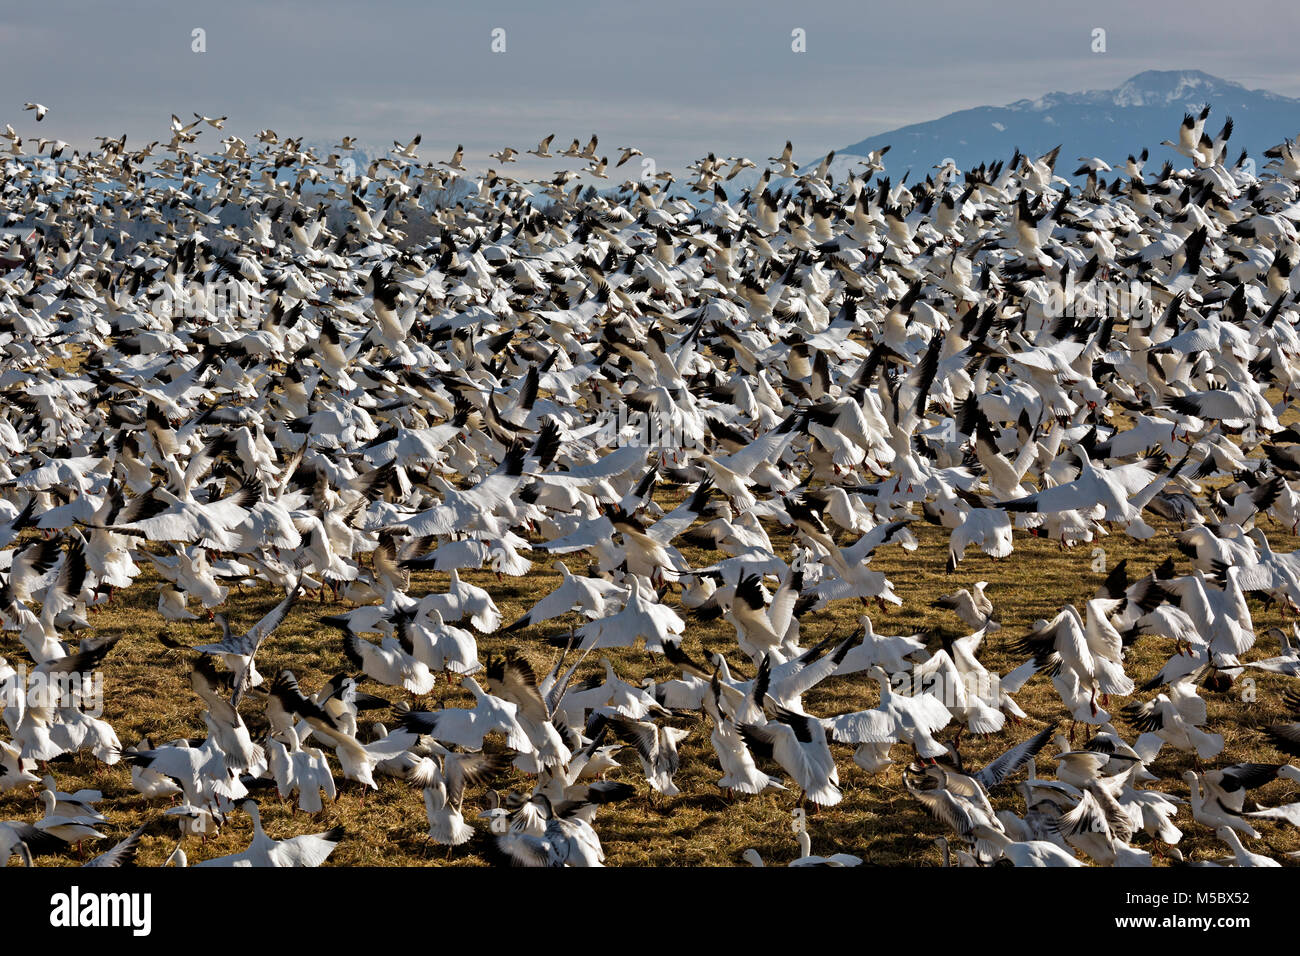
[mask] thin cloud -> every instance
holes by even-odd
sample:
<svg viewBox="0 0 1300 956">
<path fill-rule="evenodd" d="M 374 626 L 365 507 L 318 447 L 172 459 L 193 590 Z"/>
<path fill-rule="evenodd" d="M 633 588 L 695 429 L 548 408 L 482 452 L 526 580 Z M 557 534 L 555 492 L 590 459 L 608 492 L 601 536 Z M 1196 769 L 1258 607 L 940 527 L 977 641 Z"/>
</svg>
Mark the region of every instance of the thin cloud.
<svg viewBox="0 0 1300 956">
<path fill-rule="evenodd" d="M 348 133 L 379 147 L 423 131 L 425 153 L 434 157 L 462 142 L 474 154 L 510 145 L 524 149 L 552 130 L 560 140 L 599 132 L 603 144 L 635 143 L 663 165 L 679 168 L 707 151 L 762 157 L 790 137 L 801 155 L 814 156 L 882 131 L 980 105 L 997 105 L 1050 92 L 1110 88 L 1145 69 L 1201 69 L 1253 87 L 1300 96 L 1292 46 L 1300 27 L 1300 10 L 1269 2 L 1238 2 L 1230 19 L 1210 0 L 1150 4 L 1138 19 L 1126 3 L 1108 0 L 1043 16 L 1040 3 L 1017 0 L 991 7 L 955 0 L 931 0 L 922 10 L 909 3 L 837 0 L 792 6 L 783 3 L 709 4 L 676 0 L 626 6 L 584 1 L 557 8 L 527 0 L 500 0 L 487 7 L 439 7 L 415 0 L 361 4 L 339 0 L 265 5 L 245 0 L 209 5 L 130 0 L 88 6 L 54 0 L 0 11 L 0 55 L 6 64 L 7 118 L 24 136 L 37 132 L 21 102 L 38 99 L 52 108 L 41 129 L 85 146 L 95 135 L 127 133 L 134 141 L 165 138 L 168 115 L 197 111 L 230 115 L 229 130 L 248 139 L 260 126 L 318 141 Z M 506 29 L 507 52 L 491 53 L 491 30 Z M 1091 31 L 1106 29 L 1107 52 L 1091 52 Z M 191 52 L 191 30 L 205 29 L 207 52 Z M 806 30 L 807 53 L 792 52 L 791 30 Z"/>
</svg>

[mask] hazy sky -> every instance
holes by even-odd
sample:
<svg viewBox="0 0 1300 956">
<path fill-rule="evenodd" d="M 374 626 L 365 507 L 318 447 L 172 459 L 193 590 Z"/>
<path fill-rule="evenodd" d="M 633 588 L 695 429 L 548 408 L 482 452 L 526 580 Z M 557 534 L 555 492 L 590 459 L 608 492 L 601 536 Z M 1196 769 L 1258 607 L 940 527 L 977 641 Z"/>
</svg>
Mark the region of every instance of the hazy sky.
<svg viewBox="0 0 1300 956">
<path fill-rule="evenodd" d="M 227 128 L 249 140 L 260 127 L 319 140 L 349 134 L 379 146 L 423 132 L 422 158 L 446 158 L 457 143 L 465 143 L 469 166 L 495 165 L 485 155 L 507 144 L 523 150 L 554 130 L 558 141 L 600 133 L 602 155 L 632 143 L 664 165 L 678 167 L 707 151 L 765 159 L 791 137 L 799 162 L 881 131 L 977 105 L 998 105 L 1051 91 L 1111 88 L 1145 69 L 1200 69 L 1252 87 L 1300 97 L 1300 3 L 1247 0 L 1154 2 L 1028 2 L 837 0 L 786 2 L 483 0 L 474 3 L 209 0 L 108 0 L 76 3 L 44 0 L 0 7 L 0 72 L 4 116 L 23 136 L 57 136 L 79 145 L 96 135 L 128 133 L 128 144 L 166 138 L 169 114 L 230 115 Z M 25 101 L 41 101 L 51 112 L 38 128 Z M 791 52 L 793 29 L 806 30 L 806 53 Z M 1106 29 L 1106 53 L 1091 52 L 1095 27 Z M 194 28 L 206 30 L 206 53 L 191 51 Z M 505 53 L 492 53 L 492 30 L 505 29 Z M 223 135 L 209 129 L 201 142 L 213 143 Z"/>
</svg>

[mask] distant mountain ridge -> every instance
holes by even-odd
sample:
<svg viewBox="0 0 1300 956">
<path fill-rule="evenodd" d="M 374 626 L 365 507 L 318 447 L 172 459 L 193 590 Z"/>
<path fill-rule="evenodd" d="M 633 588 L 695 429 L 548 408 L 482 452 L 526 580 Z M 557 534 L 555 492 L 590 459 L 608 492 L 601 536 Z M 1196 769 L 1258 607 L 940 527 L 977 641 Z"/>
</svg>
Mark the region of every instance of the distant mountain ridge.
<svg viewBox="0 0 1300 956">
<path fill-rule="evenodd" d="M 1078 156 L 1099 157 L 1113 166 L 1145 147 L 1150 150 L 1152 167 L 1168 160 L 1184 166 L 1190 161 L 1158 143 L 1166 139 L 1175 140 L 1182 113 L 1209 105 L 1213 108 L 1205 127 L 1212 137 L 1230 115 L 1235 123 L 1228 154 L 1234 162 L 1243 148 L 1262 166 L 1261 152 L 1300 132 L 1300 100 L 1264 90 L 1250 90 L 1240 84 L 1199 71 L 1151 71 L 1137 74 L 1115 89 L 1072 93 L 1052 92 L 1035 99 L 1022 99 L 1000 107 L 984 106 L 952 113 L 940 118 L 877 134 L 838 150 L 832 171 L 842 175 L 857 166 L 857 158 L 888 145 L 885 163 L 890 176 L 900 176 L 910 167 L 913 176 L 922 178 L 936 165 L 949 157 L 965 170 L 981 162 L 1009 158 L 1016 148 L 1034 157 L 1062 144 L 1057 173 L 1068 177 L 1077 167 Z"/>
</svg>

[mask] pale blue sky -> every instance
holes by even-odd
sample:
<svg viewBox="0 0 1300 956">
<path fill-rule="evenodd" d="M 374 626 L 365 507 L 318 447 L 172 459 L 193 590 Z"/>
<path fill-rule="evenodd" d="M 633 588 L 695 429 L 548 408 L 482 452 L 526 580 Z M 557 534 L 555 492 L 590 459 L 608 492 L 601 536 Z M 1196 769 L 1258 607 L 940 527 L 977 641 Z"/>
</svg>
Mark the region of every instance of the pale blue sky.
<svg viewBox="0 0 1300 956">
<path fill-rule="evenodd" d="M 602 155 L 632 143 L 663 164 L 678 167 L 708 151 L 763 159 L 791 137 L 800 161 L 888 129 L 977 105 L 997 105 L 1051 91 L 1111 88 L 1144 69 L 1200 69 L 1243 84 L 1300 97 L 1300 5 L 1290 2 L 1184 0 L 1140 4 L 1104 1 L 1092 3 L 845 0 L 778 2 L 500 0 L 450 4 L 418 0 L 368 3 L 145 0 L 75 3 L 46 1 L 0 8 L 0 75 L 5 119 L 26 136 L 53 135 L 81 144 L 94 135 L 127 133 L 132 143 L 165 138 L 169 114 L 229 114 L 229 129 L 248 139 L 260 126 L 319 140 L 348 133 L 381 145 L 423 132 L 422 157 L 445 158 L 459 141 L 473 167 L 488 164 L 486 153 L 507 144 L 523 150 L 552 130 L 560 141 L 600 133 Z M 21 104 L 38 100 L 52 110 L 38 128 Z M 1107 53 L 1091 52 L 1092 28 L 1107 29 Z M 191 29 L 206 29 L 207 53 L 191 52 Z M 791 52 L 791 29 L 806 30 L 807 53 Z M 491 53 L 491 30 L 506 29 L 506 53 Z"/>
</svg>

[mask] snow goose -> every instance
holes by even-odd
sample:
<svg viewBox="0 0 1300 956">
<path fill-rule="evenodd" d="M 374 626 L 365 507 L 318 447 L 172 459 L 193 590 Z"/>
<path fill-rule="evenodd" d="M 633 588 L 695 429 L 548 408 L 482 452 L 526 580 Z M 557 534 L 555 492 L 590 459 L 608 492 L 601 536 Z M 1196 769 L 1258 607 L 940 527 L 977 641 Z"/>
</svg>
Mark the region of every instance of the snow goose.
<svg viewBox="0 0 1300 956">
<path fill-rule="evenodd" d="M 1158 738 L 1153 752 L 1140 737 L 1135 749 L 1147 760 L 1153 759 L 1163 743 L 1168 743 L 1178 749 L 1194 752 L 1200 760 L 1209 760 L 1223 751 L 1224 739 L 1221 734 L 1205 732 L 1199 728 L 1207 721 L 1206 705 L 1196 692 L 1195 686 L 1187 678 L 1169 684 L 1169 695 L 1161 694 L 1146 703 L 1132 703 L 1123 710 L 1128 721 L 1145 735 Z"/>
<path fill-rule="evenodd" d="M 68 845 L 64 840 L 31 824 L 18 821 L 0 821 L 0 863 L 8 864 L 10 857 L 18 855 L 26 862 L 36 856 L 63 852 Z"/>
<path fill-rule="evenodd" d="M 983 628 L 990 632 L 1000 629 L 1000 624 L 994 620 L 994 606 L 986 594 L 987 582 L 981 581 L 975 583 L 973 591 L 963 588 L 953 593 L 942 595 L 930 606 L 954 611 L 963 622 L 973 629 Z"/>
<path fill-rule="evenodd" d="M 1081 850 L 1103 866 L 1130 867 L 1148 867 L 1152 865 L 1150 853 L 1133 848 L 1130 844 L 1135 829 L 1132 818 L 1118 803 L 1110 791 L 1102 782 L 1094 780 L 1087 785 L 1074 808 L 1060 817 L 1056 824 L 1057 831 L 1073 846 Z"/>
<path fill-rule="evenodd" d="M 1141 517 L 1128 501 L 1130 496 L 1126 488 L 1105 470 L 1095 466 L 1082 446 L 1077 446 L 1075 450 L 1081 461 L 1081 473 L 1075 480 L 1041 490 L 1034 494 L 1012 500 L 995 502 L 994 506 L 1013 512 L 1036 513 L 1040 514 L 1080 510 L 1086 512 L 1097 508 L 1103 520 L 1131 524 Z"/>
<path fill-rule="evenodd" d="M 978 660 L 977 652 L 985 637 L 985 629 L 981 628 L 973 633 L 959 638 L 942 637 L 947 657 L 951 659 L 957 683 L 952 689 L 952 698 L 949 704 L 955 715 L 966 722 L 973 733 L 995 732 L 1004 726 L 1006 713 L 1019 720 L 1027 716 L 1011 696 L 1037 667 L 1033 661 L 1020 666 L 1005 684 L 1001 676 L 991 672 Z M 918 675 L 928 674 L 927 664 L 923 664 L 914 669 Z"/>
<path fill-rule="evenodd" d="M 842 661 L 834 672 L 836 676 L 844 676 L 871 669 L 875 665 L 881 666 L 886 672 L 896 674 L 910 670 L 912 662 L 909 658 L 926 651 L 928 635 L 924 633 L 888 636 L 877 634 L 872 621 L 868 615 L 861 615 L 858 620 L 863 628 L 863 634 L 860 642 L 849 648 Z"/>
<path fill-rule="evenodd" d="M 1014 841 L 1005 834 L 982 824 L 977 824 L 972 830 L 972 834 L 978 840 L 992 846 L 1000 857 L 1009 860 L 1017 867 L 1077 867 L 1085 865 L 1073 855 L 1050 842 L 1038 840 Z"/>
<path fill-rule="evenodd" d="M 757 794 L 769 788 L 784 789 L 784 785 L 776 778 L 760 770 L 754 760 L 735 721 L 721 711 L 719 675 L 715 672 L 710 683 L 709 692 L 702 700 L 703 711 L 712 719 L 714 727 L 710 739 L 724 775 L 716 785 L 728 793 Z"/>
<path fill-rule="evenodd" d="M 1136 755 L 1120 754 L 1099 739 L 1102 735 L 1087 742 L 1082 750 L 1073 750 L 1063 735 L 1057 734 L 1053 740 L 1059 751 L 1055 758 L 1058 764 L 1056 776 L 1058 780 L 1081 790 L 1091 781 L 1103 776 L 1112 776 L 1141 761 Z"/>
<path fill-rule="evenodd" d="M 48 789 L 41 791 L 40 795 L 44 809 L 44 816 L 34 825 L 40 830 L 68 843 L 78 844 L 87 839 L 101 839 L 105 836 L 96 828 L 106 822 L 103 816 L 97 813 L 88 814 L 79 814 L 65 807 L 60 809 L 55 793 Z"/>
<path fill-rule="evenodd" d="M 74 818 L 92 818 L 99 823 L 107 823 L 106 819 L 93 806 L 103 800 L 102 791 L 86 789 L 79 790 L 75 793 L 65 793 L 57 790 L 55 778 L 48 775 L 42 779 L 47 793 L 53 794 L 54 804 L 47 816 Z"/>
<path fill-rule="evenodd" d="M 400 635 L 404 632 L 412 648 L 412 654 L 416 660 L 426 665 L 431 672 L 444 671 L 457 674 L 473 674 L 484 666 L 479 662 L 477 642 L 471 632 L 444 623 L 437 609 L 430 609 L 426 616 L 422 618 L 413 613 L 409 623 L 405 614 L 399 613 L 395 620 L 395 632 L 399 634 L 399 644 L 402 640 Z"/>
<path fill-rule="evenodd" d="M 1271 627 L 1265 632 L 1270 636 L 1275 637 L 1279 644 L 1280 654 L 1270 658 L 1249 662 L 1245 662 L 1245 666 L 1293 677 L 1300 677 L 1300 646 L 1293 646 L 1285 631 L 1277 627 Z M 1297 625 L 1292 624 L 1293 632 L 1297 630 Z M 1296 634 L 1297 641 L 1300 641 L 1300 634 Z"/>
<path fill-rule="evenodd" d="M 322 865 L 345 835 L 343 826 L 336 826 L 322 833 L 304 835 L 278 841 L 271 838 L 263 830 L 258 806 L 253 800 L 246 800 L 239 806 L 250 816 L 253 826 L 253 836 L 249 846 L 239 853 L 203 861 L 193 865 L 201 867 L 314 867 Z"/>
<path fill-rule="evenodd" d="M 432 692 L 435 682 L 435 677 L 426 664 L 414 657 L 414 647 L 405 633 L 395 636 L 385 636 L 378 646 L 347 630 L 346 625 L 342 648 L 348 659 L 368 677 L 388 686 L 400 686 L 419 697 Z"/>
<path fill-rule="evenodd" d="M 464 153 L 464 149 L 463 144 L 458 144 L 450 160 L 451 161 L 440 161 L 439 165 L 447 166 L 451 169 L 458 171 L 465 171 L 466 169 L 462 162 Z"/>
<path fill-rule="evenodd" d="M 688 568 L 680 553 L 665 540 L 674 530 L 671 525 L 662 527 L 658 525 L 647 528 L 638 517 L 632 515 L 616 505 L 607 509 L 609 522 L 621 536 L 623 561 L 629 574 L 646 578 L 655 586 L 659 586 L 666 580 L 676 580 L 679 574 Z"/>
<path fill-rule="evenodd" d="M 211 739 L 223 754 L 225 766 L 231 771 L 257 774 L 265 769 L 265 751 L 260 745 L 253 743 L 249 729 L 235 707 L 219 690 L 227 686 L 208 658 L 199 658 L 190 673 L 191 687 L 205 705 L 204 717 Z"/>
<path fill-rule="evenodd" d="M 134 865 L 135 859 L 138 853 L 140 840 L 148 824 L 143 824 L 107 851 L 91 859 L 83 866 L 91 868 L 117 868 Z"/>
<path fill-rule="evenodd" d="M 967 773 L 961 768 L 960 754 L 954 749 L 950 752 L 956 764 L 945 761 L 926 767 L 910 766 L 907 774 L 923 773 L 917 784 L 923 792 L 940 788 L 948 792 L 955 802 L 947 811 L 937 802 L 932 812 L 942 820 L 959 810 L 976 821 L 994 818 L 997 826 L 1014 839 L 1042 839 L 1066 848 L 1057 835 L 1020 820 L 1008 811 L 994 812 L 988 794 L 1025 766 L 1029 766 L 1029 781 L 1021 787 L 1026 792 L 1027 820 L 1032 819 L 1036 803 L 1031 787 L 1034 782 L 1034 756 L 1041 750 L 1054 728 L 1052 724 L 1037 735 L 1010 748 L 980 770 Z M 973 838 L 982 860 L 996 859 L 996 848 L 977 837 Z M 973 834 L 962 833 L 964 839 L 972 840 Z"/>
<path fill-rule="evenodd" d="M 981 862 L 991 861 L 995 856 L 995 848 L 979 838 L 974 831 L 977 826 L 983 825 L 1001 833 L 1004 827 L 993 811 L 984 788 L 965 774 L 951 774 L 941 767 L 932 765 L 920 767 L 915 764 L 907 768 L 903 777 L 906 789 L 937 820 L 943 823 L 975 851 L 975 858 Z"/>
<path fill-rule="evenodd" d="M 234 673 L 234 689 L 231 701 L 236 707 L 241 697 L 250 688 L 260 686 L 264 680 L 256 670 L 254 659 L 262 643 L 283 621 L 299 595 L 301 588 L 301 576 L 281 602 L 274 607 L 248 631 L 237 637 L 232 636 L 225 615 L 221 617 L 223 640 L 216 643 L 195 646 L 194 650 L 200 653 L 220 656 L 226 667 Z"/>
<path fill-rule="evenodd" d="M 1190 800 L 1193 818 L 1198 822 L 1214 828 L 1227 827 L 1237 830 L 1254 839 L 1260 838 L 1258 832 L 1240 814 L 1244 799 L 1244 787 L 1237 784 L 1238 772 L 1229 774 L 1226 781 L 1232 790 L 1227 792 L 1220 786 L 1215 786 L 1194 771 L 1188 770 L 1182 775 L 1190 790 Z M 1224 803 L 1226 798 L 1227 803 L 1237 803 L 1235 810 Z M 1241 795 L 1234 799 L 1233 793 Z"/>
<path fill-rule="evenodd" d="M 579 629 L 583 649 L 631 647 L 639 640 L 644 640 L 645 649 L 651 653 L 662 653 L 665 643 L 680 643 L 684 635 L 685 621 L 669 607 L 644 595 L 638 576 L 630 576 L 630 593 L 622 610 L 607 617 L 597 619 Z"/>
<path fill-rule="evenodd" d="M 672 780 L 680 765 L 678 745 L 690 735 L 688 730 L 657 724 L 647 721 L 635 721 L 619 715 L 597 717 L 598 722 L 607 723 L 618 734 L 631 742 L 636 750 L 644 771 L 646 779 L 653 790 L 664 796 L 677 796 L 681 792 Z"/>
<path fill-rule="evenodd" d="M 332 801 L 337 795 L 332 774 L 322 752 L 318 749 L 302 747 L 302 737 L 293 721 L 301 715 L 311 714 L 328 721 L 328 716 L 303 695 L 292 671 L 282 669 L 271 684 L 266 713 L 271 729 L 266 745 L 268 770 L 276 782 L 277 790 L 283 801 L 297 792 L 299 809 L 309 812 L 317 812 L 323 807 L 322 794 Z"/>
<path fill-rule="evenodd" d="M 1272 858 L 1246 850 L 1240 838 L 1235 829 L 1226 826 L 1215 829 L 1216 836 L 1232 849 L 1236 867 L 1275 867 L 1279 868 L 1283 865 Z"/>
<path fill-rule="evenodd" d="M 0 793 L 16 789 L 39 782 L 41 778 L 32 772 L 36 762 L 21 758 L 19 749 L 7 741 L 0 741 Z"/>
<path fill-rule="evenodd" d="M 827 857 L 813 855 L 811 851 L 811 837 L 806 828 L 802 826 L 795 835 L 800 849 L 800 856 L 790 863 L 790 867 L 812 867 L 816 866 L 843 867 L 859 866 L 863 862 L 860 857 L 851 854 L 837 853 Z"/>
<path fill-rule="evenodd" d="M 416 734 L 428 734 L 443 744 L 453 744 L 477 751 L 482 749 L 484 737 L 489 733 L 505 734 L 507 746 L 516 751 L 534 753 L 536 749 L 517 719 L 518 708 L 515 704 L 499 699 L 487 692 L 470 676 L 461 678 L 461 685 L 475 696 L 475 706 L 471 708 L 446 708 L 435 712 L 412 710 L 402 715 L 403 727 Z"/>
<path fill-rule="evenodd" d="M 1074 719 L 1092 723 L 1104 722 L 1096 701 L 1098 694 L 1131 693 L 1134 687 L 1123 671 L 1121 642 L 1096 620 L 1097 611 L 1089 609 L 1089 616 L 1096 624 L 1090 635 L 1076 609 L 1068 604 L 1051 622 L 1040 622 L 1017 646 L 1032 653 L 1034 664 L 1039 668 L 1052 667 L 1055 686 L 1071 708 Z M 1084 698 L 1080 708 L 1079 694 Z"/>
<path fill-rule="evenodd" d="M 596 832 L 587 822 L 575 816 L 565 816 L 556 812 L 548 798 L 539 795 L 539 814 L 545 825 L 541 834 L 532 834 L 519 829 L 512 824 L 505 834 L 498 834 L 495 839 L 497 850 L 513 865 L 533 867 L 598 867 L 603 865 L 605 855 Z"/>
<path fill-rule="evenodd" d="M 310 699 L 312 703 L 320 707 L 337 728 L 356 737 L 360 712 L 388 708 L 391 702 L 383 698 L 362 692 L 358 688 L 358 681 L 344 672 L 335 675 L 320 688 Z"/>
<path fill-rule="evenodd" d="M 301 716 L 310 727 L 313 735 L 328 741 L 333 745 L 344 778 L 356 781 L 362 788 L 379 789 L 373 775 L 375 768 L 383 761 L 397 757 L 416 744 L 417 736 L 406 733 L 392 733 L 364 746 L 352 732 L 340 728 L 326 711 L 302 694 L 291 672 L 282 671 L 272 689 L 272 695 L 280 712 L 273 722 L 281 724 L 288 715 Z M 313 784 L 319 778 L 313 773 L 310 778 Z M 333 790 L 332 784 L 322 789 Z M 290 726 L 289 731 L 296 734 L 296 730 Z M 317 766 L 313 757 L 311 763 Z"/>
<path fill-rule="evenodd" d="M 827 562 L 836 577 L 820 582 L 817 587 L 819 606 L 824 606 L 836 600 L 856 597 L 864 602 L 869 598 L 875 598 L 882 608 L 887 601 L 901 606 L 903 600 L 894 593 L 892 585 L 883 573 L 870 570 L 868 566 L 873 552 L 878 548 L 896 539 L 905 549 L 914 550 L 918 544 L 902 520 L 879 525 L 849 548 L 841 549 L 833 545 L 825 549 Z"/>
<path fill-rule="evenodd" d="M 297 794 L 297 807 L 307 813 L 316 813 L 323 809 L 325 799 L 333 801 L 338 796 L 333 777 L 323 752 L 319 749 L 301 746 L 296 730 L 291 728 L 282 735 L 286 739 L 270 738 L 265 745 L 269 772 L 275 781 L 278 794 L 282 800 L 287 800 Z"/>
<path fill-rule="evenodd" d="M 766 655 L 762 658 L 752 691 L 754 695 L 792 710 L 802 711 L 802 696 L 836 672 L 854 641 L 853 636 L 836 643 L 838 635 L 834 631 L 796 657 L 773 664 L 773 655 Z"/>
<path fill-rule="evenodd" d="M 730 604 L 725 613 L 726 618 L 735 626 L 739 645 L 751 658 L 758 659 L 768 652 L 784 645 L 785 633 L 776 631 L 769 608 L 767 592 L 763 585 L 761 576 L 756 573 L 742 576 L 733 589 Z M 715 602 L 721 603 L 718 599 L 721 595 L 715 594 Z M 777 607 L 773 600 L 771 608 Z"/>
<path fill-rule="evenodd" d="M 1216 565 L 1241 565 L 1249 567 L 1259 563 L 1259 554 L 1252 541 L 1242 536 L 1219 535 L 1209 528 L 1202 526 L 1195 526 L 1179 533 L 1176 539 L 1180 551 L 1192 558 L 1196 569 L 1209 573 L 1215 570 Z M 1229 530 L 1221 526 L 1220 531 Z"/>
<path fill-rule="evenodd" d="M 1183 833 L 1172 821 L 1186 801 L 1158 791 L 1136 789 L 1133 784 L 1142 766 L 1135 763 L 1128 772 L 1121 775 L 1121 787 L 1114 795 L 1118 803 L 1129 812 L 1135 824 L 1141 826 L 1151 838 L 1172 846 L 1181 840 Z"/>
<path fill-rule="evenodd" d="M 94 671 L 118 642 L 121 636 L 114 636 L 103 641 L 94 648 L 38 665 L 29 675 L 25 704 L 18 725 L 12 729 L 12 744 L 20 749 L 19 758 L 48 761 L 77 748 L 63 733 L 68 710 L 81 713 L 78 707 L 57 707 L 52 693 L 31 693 L 33 687 L 50 688 L 69 675 L 87 675 Z"/>
<path fill-rule="evenodd" d="M 1029 779 L 1033 779 L 1034 760 L 1055 732 L 1056 724 L 1052 723 L 1035 735 L 1009 748 L 996 758 L 977 770 L 972 769 L 968 774 L 962 767 L 958 752 L 954 749 L 950 752 L 957 760 L 957 766 L 943 766 L 949 782 L 960 781 L 967 789 L 987 794 L 1003 784 L 1022 769 L 1029 767 Z"/>
<path fill-rule="evenodd" d="M 605 672 L 605 678 L 602 682 L 590 681 L 586 687 L 567 687 L 551 708 L 565 714 L 568 722 L 576 726 L 585 724 L 585 711 L 607 711 L 618 714 L 633 720 L 640 720 L 651 714 L 667 717 L 668 711 L 644 688 L 631 684 L 618 676 L 611 661 L 606 657 L 601 657 L 600 662 Z"/>
<path fill-rule="evenodd" d="M 148 494 L 162 506 L 162 511 L 152 507 L 150 516 L 130 520 L 130 512 L 119 513 L 116 524 L 97 529 L 156 541 L 175 542 L 232 551 L 238 542 L 233 530 L 248 518 L 248 509 L 260 498 L 261 482 L 249 479 L 226 497 L 208 504 L 200 503 L 193 498 L 183 499 L 161 487 L 154 489 Z"/>
<path fill-rule="evenodd" d="M 504 629 L 508 632 L 532 626 L 576 610 L 592 620 L 604 617 L 607 601 L 621 601 L 627 594 L 626 590 L 611 582 L 603 579 L 573 575 L 563 561 L 557 560 L 551 566 L 562 574 L 561 585 L 541 599 L 525 614 Z"/>
<path fill-rule="evenodd" d="M 529 663 L 517 654 L 512 653 L 503 658 L 489 657 L 486 668 L 488 690 L 496 697 L 517 706 L 516 717 L 535 748 L 535 753 L 517 756 L 517 764 L 527 772 L 538 772 L 541 768 L 569 762 L 573 756 L 552 719 L 552 713 L 540 690 L 535 672 Z"/>
<path fill-rule="evenodd" d="M 1243 816 L 1248 817 L 1281 821 L 1288 823 L 1293 826 L 1300 827 L 1300 802 L 1294 802 L 1277 807 L 1265 808 L 1259 807 L 1254 811 L 1244 813 Z M 1296 773 L 1292 773 L 1288 778 L 1293 780 L 1297 779 Z"/>
<path fill-rule="evenodd" d="M 811 837 L 805 828 L 800 828 L 795 832 L 801 855 L 787 865 L 791 867 L 846 867 L 859 866 L 863 862 L 861 858 L 850 854 L 836 853 L 829 857 L 816 856 L 811 853 Z M 755 867 L 764 867 L 766 864 L 756 849 L 749 848 L 741 855 L 744 861 Z"/>
<path fill-rule="evenodd" d="M 893 692 L 889 675 L 878 664 L 870 668 L 870 675 L 880 684 L 880 702 L 875 709 L 840 715 L 827 721 L 833 738 L 839 742 L 863 745 L 890 745 L 902 741 L 911 745 L 919 757 L 931 759 L 947 754 L 947 747 L 932 736 L 952 720 L 952 714 L 937 696 L 924 693 L 908 697 Z M 864 769 L 880 769 L 879 755 L 872 749 L 864 754 L 867 765 Z"/>
<path fill-rule="evenodd" d="M 543 158 L 550 158 L 554 155 L 549 152 L 550 145 L 556 134 L 552 133 L 541 140 L 536 148 L 525 151 L 530 155 L 534 155 Z"/>
<path fill-rule="evenodd" d="M 132 785 L 139 791 L 153 796 L 166 795 L 179 791 L 187 806 L 206 810 L 214 806 L 222 799 L 231 800 L 243 797 L 248 792 L 234 772 L 227 767 L 215 743 L 203 742 L 192 747 L 190 741 L 182 739 L 159 747 L 144 747 L 147 739 L 135 748 L 122 750 L 121 760 L 132 768 Z M 161 784 L 163 780 L 170 781 L 175 789 L 170 791 Z"/>
<path fill-rule="evenodd" d="M 473 828 L 466 824 L 461 812 L 466 787 L 486 782 L 506 764 L 503 755 L 445 753 L 422 759 L 430 762 L 429 773 L 420 775 L 424 785 L 424 801 L 429 828 L 427 836 L 441 845 L 458 846 L 470 840 L 474 834 Z"/>
<path fill-rule="evenodd" d="M 809 715 L 792 712 L 778 706 L 772 708 L 772 717 L 764 724 L 741 724 L 738 728 L 753 754 L 774 760 L 801 788 L 800 802 L 807 800 L 821 807 L 834 806 L 842 800 L 837 769 L 827 741 L 827 727 L 823 721 Z"/>
<path fill-rule="evenodd" d="M 1255 642 L 1253 619 L 1244 595 L 1237 582 L 1240 567 L 1234 566 L 1225 570 L 1222 590 L 1210 586 L 1203 573 L 1198 567 L 1193 574 L 1161 583 L 1161 587 L 1177 596 L 1182 609 L 1190 615 L 1207 641 L 1209 652 L 1239 656 L 1252 648 Z"/>
<path fill-rule="evenodd" d="M 475 629 L 482 633 L 493 633 L 500 626 L 501 614 L 489 592 L 472 584 L 462 581 L 457 570 L 453 569 L 449 573 L 448 591 L 444 594 L 430 594 L 421 599 L 420 604 L 422 610 L 437 609 L 445 622 L 453 622 L 467 617 Z"/>
<path fill-rule="evenodd" d="M 996 560 L 1006 559 L 1013 551 L 1012 527 L 1010 518 L 1006 512 L 997 508 L 985 507 L 979 499 L 975 499 L 979 505 L 966 508 L 959 524 L 953 529 L 950 539 L 947 571 L 953 573 L 961 561 L 965 550 L 971 545 L 978 545 L 987 555 Z"/>
</svg>

